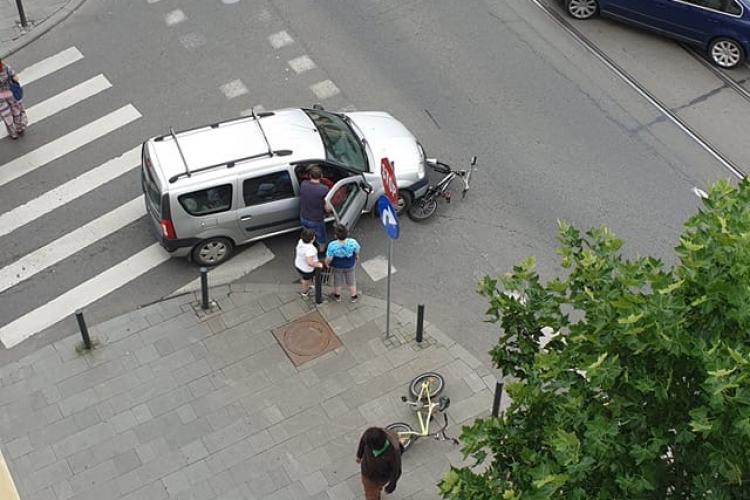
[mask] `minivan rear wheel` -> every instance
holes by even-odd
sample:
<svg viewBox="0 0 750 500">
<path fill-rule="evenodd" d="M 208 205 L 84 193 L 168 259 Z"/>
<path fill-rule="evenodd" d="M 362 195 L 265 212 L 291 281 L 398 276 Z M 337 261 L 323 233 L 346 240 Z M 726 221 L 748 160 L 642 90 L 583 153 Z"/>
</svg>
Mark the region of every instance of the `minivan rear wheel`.
<svg viewBox="0 0 750 500">
<path fill-rule="evenodd" d="M 713 64 L 725 69 L 731 69 L 735 68 L 744 62 L 745 56 L 742 46 L 733 39 L 721 37 L 714 40 L 709 44 L 708 53 L 709 57 Z"/>
<path fill-rule="evenodd" d="M 208 239 L 203 241 L 194 247 L 192 253 L 192 257 L 194 262 L 201 266 L 214 266 L 220 264 L 229 258 L 232 253 L 233 245 L 230 239 L 218 237 Z"/>
<path fill-rule="evenodd" d="M 565 7 L 568 14 L 573 18 L 583 20 L 592 18 L 598 13 L 599 7 L 597 0 L 565 0 Z"/>
</svg>

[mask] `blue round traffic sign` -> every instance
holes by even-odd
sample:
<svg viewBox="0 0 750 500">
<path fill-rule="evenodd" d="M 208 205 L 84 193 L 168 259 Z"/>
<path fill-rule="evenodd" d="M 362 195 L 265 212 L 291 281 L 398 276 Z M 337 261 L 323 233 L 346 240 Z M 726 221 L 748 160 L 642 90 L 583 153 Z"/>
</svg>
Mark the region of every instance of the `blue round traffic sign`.
<svg viewBox="0 0 750 500">
<path fill-rule="evenodd" d="M 385 195 L 381 195 L 376 202 L 376 211 L 388 237 L 395 240 L 399 238 L 399 222 L 395 211 L 389 200 Z"/>
</svg>

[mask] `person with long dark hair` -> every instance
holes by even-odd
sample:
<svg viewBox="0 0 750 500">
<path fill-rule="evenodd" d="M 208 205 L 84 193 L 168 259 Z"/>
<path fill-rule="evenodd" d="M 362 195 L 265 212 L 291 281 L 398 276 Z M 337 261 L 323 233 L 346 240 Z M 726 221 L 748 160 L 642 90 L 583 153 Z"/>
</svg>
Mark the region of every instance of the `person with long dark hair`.
<svg viewBox="0 0 750 500">
<path fill-rule="evenodd" d="M 24 134 L 28 121 L 25 109 L 20 99 L 16 99 L 11 89 L 11 85 L 18 85 L 18 78 L 15 71 L 4 61 L 0 59 L 0 118 L 5 124 L 8 136 L 13 139 L 16 139 Z"/>
<path fill-rule="evenodd" d="M 391 494 L 396 488 L 397 482 L 401 475 L 401 459 L 402 447 L 397 437 L 382 428 L 372 427 L 365 430 L 360 440 L 356 456 L 356 461 L 361 464 L 361 476 L 366 500 L 380 500 L 382 491 L 385 487 L 385 492 Z"/>
</svg>

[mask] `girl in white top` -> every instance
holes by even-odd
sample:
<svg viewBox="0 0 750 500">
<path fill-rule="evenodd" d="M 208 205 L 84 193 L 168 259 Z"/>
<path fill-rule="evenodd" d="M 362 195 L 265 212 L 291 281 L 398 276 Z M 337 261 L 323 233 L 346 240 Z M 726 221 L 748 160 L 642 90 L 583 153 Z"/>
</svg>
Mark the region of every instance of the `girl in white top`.
<svg viewBox="0 0 750 500">
<path fill-rule="evenodd" d="M 295 256 L 295 268 L 301 276 L 301 286 L 300 295 L 307 298 L 311 287 L 315 268 L 322 268 L 324 264 L 318 261 L 318 250 L 314 243 L 315 237 L 314 232 L 308 229 L 304 229 L 301 233 L 301 236 L 296 247 Z"/>
</svg>

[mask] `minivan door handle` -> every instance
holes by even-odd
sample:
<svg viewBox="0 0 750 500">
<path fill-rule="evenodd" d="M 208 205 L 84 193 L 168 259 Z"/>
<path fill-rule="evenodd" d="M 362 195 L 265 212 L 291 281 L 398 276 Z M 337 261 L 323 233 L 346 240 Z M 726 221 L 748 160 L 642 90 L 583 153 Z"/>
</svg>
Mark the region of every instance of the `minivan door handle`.
<svg viewBox="0 0 750 500">
<path fill-rule="evenodd" d="M 243 221 L 251 220 L 253 218 L 252 215 L 247 215 L 242 217 L 241 216 L 240 220 Z"/>
</svg>

